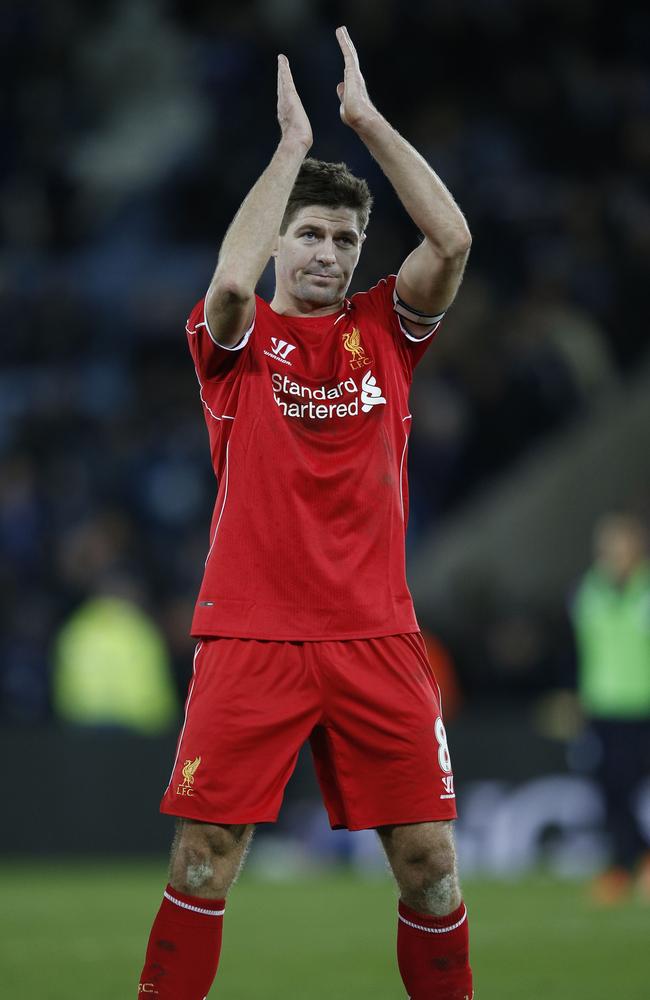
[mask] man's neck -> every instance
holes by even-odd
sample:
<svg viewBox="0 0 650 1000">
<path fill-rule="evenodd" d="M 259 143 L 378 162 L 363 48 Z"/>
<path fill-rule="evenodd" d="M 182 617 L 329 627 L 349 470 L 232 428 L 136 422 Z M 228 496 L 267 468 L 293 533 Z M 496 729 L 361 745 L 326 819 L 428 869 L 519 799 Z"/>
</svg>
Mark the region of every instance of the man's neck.
<svg viewBox="0 0 650 1000">
<path fill-rule="evenodd" d="M 344 308 L 345 297 L 336 303 L 323 306 L 300 299 L 278 295 L 277 289 L 270 303 L 270 308 L 279 315 L 303 318 L 316 318 L 339 313 Z"/>
</svg>

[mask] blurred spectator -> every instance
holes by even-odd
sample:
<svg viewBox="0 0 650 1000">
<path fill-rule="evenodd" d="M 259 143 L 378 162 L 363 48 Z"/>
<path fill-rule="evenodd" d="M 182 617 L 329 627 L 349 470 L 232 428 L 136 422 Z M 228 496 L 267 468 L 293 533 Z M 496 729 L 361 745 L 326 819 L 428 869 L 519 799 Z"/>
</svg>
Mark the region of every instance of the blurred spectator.
<svg viewBox="0 0 650 1000">
<path fill-rule="evenodd" d="M 635 795 L 642 780 L 650 770 L 650 567 L 645 526 L 639 518 L 629 513 L 609 513 L 597 523 L 594 538 L 595 562 L 581 581 L 572 609 L 578 649 L 578 696 L 596 746 L 597 760 L 595 772 L 604 796 L 611 854 L 611 867 L 598 877 L 592 889 L 595 901 L 602 904 L 616 903 L 631 891 L 635 866 L 641 862 L 638 876 L 640 892 L 650 901 L 650 846 L 643 837 L 635 811 Z"/>
<path fill-rule="evenodd" d="M 170 670 L 169 657 L 163 637 L 155 625 L 133 600 L 131 581 L 110 577 L 104 587 L 104 593 L 91 597 L 75 610 L 58 632 L 54 646 L 53 701 L 56 714 L 64 722 L 84 726 L 118 727 L 149 735 L 165 731 L 176 721 L 178 708 Z"/>
</svg>

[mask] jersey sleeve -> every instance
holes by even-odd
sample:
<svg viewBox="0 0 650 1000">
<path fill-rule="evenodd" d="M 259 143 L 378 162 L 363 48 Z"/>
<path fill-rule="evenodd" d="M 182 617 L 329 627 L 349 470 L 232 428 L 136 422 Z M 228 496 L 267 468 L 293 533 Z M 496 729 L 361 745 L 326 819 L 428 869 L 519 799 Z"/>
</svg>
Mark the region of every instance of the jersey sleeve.
<svg viewBox="0 0 650 1000">
<path fill-rule="evenodd" d="M 355 295 L 352 300 L 370 310 L 389 330 L 400 356 L 411 373 L 422 357 L 438 331 L 444 314 L 431 318 L 432 326 L 422 325 L 422 337 L 413 336 L 402 319 L 408 312 L 415 313 L 413 309 L 399 299 L 396 292 L 397 275 L 390 275 L 381 280 L 367 292 Z"/>
<path fill-rule="evenodd" d="M 186 332 L 190 350 L 200 379 L 220 379 L 229 377 L 241 363 L 246 354 L 254 329 L 256 316 L 238 344 L 233 347 L 226 347 L 219 343 L 211 333 L 205 308 L 205 297 L 194 306 L 186 323 Z"/>
</svg>

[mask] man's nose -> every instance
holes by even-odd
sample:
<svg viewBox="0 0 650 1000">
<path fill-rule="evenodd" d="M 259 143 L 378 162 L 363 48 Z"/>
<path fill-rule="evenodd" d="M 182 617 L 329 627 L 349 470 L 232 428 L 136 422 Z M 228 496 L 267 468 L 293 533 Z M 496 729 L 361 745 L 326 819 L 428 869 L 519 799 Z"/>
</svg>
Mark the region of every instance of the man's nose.
<svg viewBox="0 0 650 1000">
<path fill-rule="evenodd" d="M 336 258 L 333 240 L 323 240 L 323 241 L 318 249 L 317 258 L 321 263 L 335 263 Z"/>
</svg>

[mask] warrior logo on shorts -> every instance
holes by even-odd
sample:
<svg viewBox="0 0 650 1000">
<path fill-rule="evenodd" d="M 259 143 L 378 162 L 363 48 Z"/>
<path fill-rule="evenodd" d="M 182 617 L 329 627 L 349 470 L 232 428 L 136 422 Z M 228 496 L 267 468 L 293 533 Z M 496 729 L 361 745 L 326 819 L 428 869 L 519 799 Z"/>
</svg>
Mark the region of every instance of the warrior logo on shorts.
<svg viewBox="0 0 650 1000">
<path fill-rule="evenodd" d="M 446 776 L 441 779 L 445 790 L 445 794 L 441 795 L 441 798 L 455 798 L 454 785 L 454 779 L 453 775 L 449 776 Z"/>
<path fill-rule="evenodd" d="M 182 784 L 177 787 L 177 794 L 185 796 L 193 796 L 194 775 L 201 763 L 201 757 L 197 756 L 193 761 L 187 759 L 182 767 L 183 780 Z"/>
<path fill-rule="evenodd" d="M 368 357 L 364 349 L 361 345 L 359 328 L 354 327 L 351 332 L 343 333 L 343 344 L 346 350 L 351 353 L 350 365 L 352 369 L 358 369 L 372 363 L 372 358 Z"/>
</svg>

